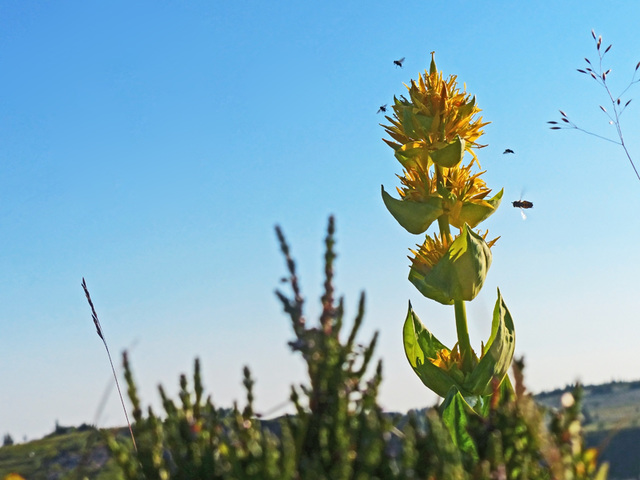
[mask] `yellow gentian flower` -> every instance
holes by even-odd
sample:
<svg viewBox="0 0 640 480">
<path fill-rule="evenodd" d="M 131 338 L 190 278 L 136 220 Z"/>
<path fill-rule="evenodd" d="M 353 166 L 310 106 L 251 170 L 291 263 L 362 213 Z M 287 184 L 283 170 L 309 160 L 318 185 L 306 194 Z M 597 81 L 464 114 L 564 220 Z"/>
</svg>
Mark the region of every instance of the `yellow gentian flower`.
<svg viewBox="0 0 640 480">
<path fill-rule="evenodd" d="M 394 141 L 384 140 L 396 151 L 405 145 L 410 145 L 416 156 L 415 150 L 422 150 L 423 154 L 416 160 L 425 163 L 425 159 L 432 153 L 450 145 L 459 137 L 463 145 L 463 150 L 469 152 L 478 161 L 473 149 L 484 147 L 476 142 L 483 133 L 482 127 L 486 126 L 489 122 L 482 122 L 482 117 L 475 118 L 481 110 L 475 104 L 475 98 L 466 93 L 466 85 L 461 92 L 457 84 L 457 76 L 451 75 L 444 81 L 442 72 L 438 72 L 435 63 L 433 51 L 430 72 L 425 72 L 417 81 L 413 80 L 407 88 L 409 92 L 409 100 L 402 95 L 393 106 L 393 117 L 386 117 L 391 125 L 382 125 Z M 429 164 L 423 164 L 424 168 L 428 169 Z"/>
</svg>

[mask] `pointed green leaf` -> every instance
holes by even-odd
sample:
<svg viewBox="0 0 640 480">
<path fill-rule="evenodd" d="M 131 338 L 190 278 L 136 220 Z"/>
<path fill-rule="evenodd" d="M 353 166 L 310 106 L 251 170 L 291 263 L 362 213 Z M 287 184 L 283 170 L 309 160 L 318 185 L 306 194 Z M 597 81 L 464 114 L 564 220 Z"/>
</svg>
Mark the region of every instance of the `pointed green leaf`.
<svg viewBox="0 0 640 480">
<path fill-rule="evenodd" d="M 443 213 L 442 206 L 442 199 L 438 197 L 429 197 L 426 202 L 417 202 L 409 200 L 399 200 L 392 197 L 382 187 L 381 191 L 383 200 L 385 205 L 388 210 L 403 228 L 413 234 L 420 234 L 426 231 L 432 223 Z"/>
<path fill-rule="evenodd" d="M 430 159 L 436 164 L 441 167 L 450 168 L 455 166 L 460 163 L 463 157 L 465 149 L 465 142 L 458 134 L 454 140 L 454 141 L 435 151 L 430 152 Z"/>
<path fill-rule="evenodd" d="M 409 308 L 403 328 L 403 342 L 406 356 L 414 371 L 425 385 L 437 394 L 444 397 L 451 388 L 459 386 L 463 379 L 461 371 L 449 372 L 434 365 L 428 358 L 436 358 L 438 352 L 444 349 L 450 351 L 430 331 L 426 329 L 409 304 Z"/>
<path fill-rule="evenodd" d="M 420 363 L 425 363 L 425 358 L 435 358 L 438 352 L 444 349 L 449 350 L 446 346 L 439 341 L 422 323 L 412 308 L 410 301 L 409 307 L 403 330 L 403 336 L 405 352 L 412 367 L 416 367 Z"/>
<path fill-rule="evenodd" d="M 460 213 L 457 219 L 451 218 L 453 225 L 459 228 L 466 222 L 471 228 L 475 228 L 480 223 L 493 214 L 500 204 L 503 194 L 503 189 L 494 196 L 490 200 L 486 200 L 481 204 L 469 202 L 465 202 L 462 206 Z"/>
<path fill-rule="evenodd" d="M 394 155 L 396 158 L 402 165 L 406 169 L 413 169 L 416 165 L 421 164 L 428 167 L 429 157 L 422 142 L 410 142 L 395 149 Z"/>
<path fill-rule="evenodd" d="M 401 145 L 397 143 L 386 139 L 382 139 L 384 142 L 394 150 L 394 152 L 400 148 L 401 146 Z M 387 133 L 391 133 L 390 132 L 387 128 Z"/>
<path fill-rule="evenodd" d="M 449 431 L 455 445 L 463 452 L 469 455 L 477 461 L 479 457 L 476 445 L 473 439 L 468 432 L 467 427 L 469 423 L 469 418 L 478 415 L 466 401 L 460 392 L 454 387 L 451 388 L 441 406 L 442 416 L 443 422 Z"/>
<path fill-rule="evenodd" d="M 394 106 L 397 107 L 401 107 L 410 105 L 410 101 L 409 103 L 406 98 L 402 95 L 401 94 L 399 98 L 394 95 Z"/>
<path fill-rule="evenodd" d="M 423 295 L 446 305 L 451 305 L 456 300 L 472 300 L 480 291 L 491 263 L 491 251 L 482 237 L 464 225 L 461 233 L 452 243 L 446 253 L 432 269 L 425 273 L 421 271 L 413 265 L 409 274 L 409 279 Z"/>
<path fill-rule="evenodd" d="M 415 118 L 414 108 L 411 104 L 411 106 L 402 107 L 401 116 L 399 115 L 403 130 L 408 137 L 415 139 L 422 137 L 419 124 Z"/>
<path fill-rule="evenodd" d="M 477 97 L 473 96 L 468 103 L 466 103 L 462 105 L 458 108 L 458 112 L 457 119 L 463 119 L 471 114 L 472 114 L 475 104 L 476 98 Z"/>
<path fill-rule="evenodd" d="M 515 348 L 515 332 L 513 320 L 498 289 L 498 298 L 494 309 L 491 335 L 485 347 L 485 353 L 474 370 L 465 381 L 466 390 L 480 394 L 487 394 L 491 392 L 491 382 L 494 377 L 501 381 L 505 376 L 511 364 Z"/>
</svg>

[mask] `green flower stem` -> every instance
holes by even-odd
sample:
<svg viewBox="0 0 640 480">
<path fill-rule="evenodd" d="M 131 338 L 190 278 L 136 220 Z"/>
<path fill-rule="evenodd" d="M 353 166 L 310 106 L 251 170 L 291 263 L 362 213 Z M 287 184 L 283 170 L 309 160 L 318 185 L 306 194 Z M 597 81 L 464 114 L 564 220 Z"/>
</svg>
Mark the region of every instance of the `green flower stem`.
<svg viewBox="0 0 640 480">
<path fill-rule="evenodd" d="M 448 243 L 451 243 L 453 240 L 450 230 L 449 224 L 448 215 L 441 215 L 438 219 L 438 223 L 441 237 L 443 241 L 446 239 Z"/>
<path fill-rule="evenodd" d="M 438 217 L 438 224 L 440 232 L 441 237 L 443 241 L 446 239 L 448 243 L 451 243 L 453 239 L 451 235 L 449 223 L 448 215 L 445 214 Z M 441 183 L 443 177 L 442 172 L 442 168 L 435 164 L 435 173 L 438 183 Z"/>
<path fill-rule="evenodd" d="M 468 373 L 472 371 L 474 364 L 472 351 L 469 336 L 467 321 L 465 303 L 461 300 L 455 300 L 454 305 L 458 343 L 463 365 L 463 370 Z M 450 230 L 448 215 L 444 214 L 438 218 L 438 223 L 442 239 L 446 239 L 450 244 L 453 240 Z M 442 182 L 442 169 L 436 164 L 435 171 L 437 180 Z"/>
<path fill-rule="evenodd" d="M 456 326 L 459 347 L 463 365 L 463 371 L 468 373 L 472 371 L 473 367 L 473 356 L 469 336 L 466 313 L 465 302 L 462 300 L 456 300 L 454 303 Z"/>
</svg>

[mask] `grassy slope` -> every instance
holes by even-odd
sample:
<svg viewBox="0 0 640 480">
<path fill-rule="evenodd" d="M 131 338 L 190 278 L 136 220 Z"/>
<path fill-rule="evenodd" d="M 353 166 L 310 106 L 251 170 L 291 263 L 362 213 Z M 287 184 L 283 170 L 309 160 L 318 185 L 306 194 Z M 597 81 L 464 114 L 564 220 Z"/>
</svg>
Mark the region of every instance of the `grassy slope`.
<svg viewBox="0 0 640 480">
<path fill-rule="evenodd" d="M 17 444 L 0 448 L 0 480 L 10 473 L 17 473 L 29 480 L 52 480 L 78 478 L 86 477 L 90 479 L 103 480 L 115 478 L 115 471 L 105 445 L 96 430 L 76 431 L 58 435 L 50 435 L 40 439 L 21 444 Z M 74 475 L 68 474 L 75 470 Z"/>
</svg>

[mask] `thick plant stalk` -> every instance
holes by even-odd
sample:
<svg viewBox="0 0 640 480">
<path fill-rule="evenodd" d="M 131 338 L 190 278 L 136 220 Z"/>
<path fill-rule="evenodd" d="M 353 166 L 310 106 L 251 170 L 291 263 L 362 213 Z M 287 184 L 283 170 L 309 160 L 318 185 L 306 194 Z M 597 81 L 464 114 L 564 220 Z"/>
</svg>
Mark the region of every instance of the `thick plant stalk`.
<svg viewBox="0 0 640 480">
<path fill-rule="evenodd" d="M 456 300 L 454 304 L 456 327 L 459 347 L 463 365 L 463 370 L 470 373 L 473 368 L 472 347 L 471 347 L 466 314 L 465 302 L 461 300 Z"/>
</svg>

